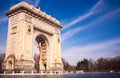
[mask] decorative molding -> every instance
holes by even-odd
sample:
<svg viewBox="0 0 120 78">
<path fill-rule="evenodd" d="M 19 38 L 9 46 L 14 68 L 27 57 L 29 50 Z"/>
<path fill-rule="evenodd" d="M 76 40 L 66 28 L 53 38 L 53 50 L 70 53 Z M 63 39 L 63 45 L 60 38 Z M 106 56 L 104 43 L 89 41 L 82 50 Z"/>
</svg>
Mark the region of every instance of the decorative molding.
<svg viewBox="0 0 120 78">
<path fill-rule="evenodd" d="M 22 12 L 26 13 L 38 19 L 40 19 L 45 22 L 51 24 L 52 24 L 57 27 L 60 28 L 62 28 L 62 26 L 61 26 L 59 21 L 49 15 L 46 14 L 46 13 L 39 10 L 35 8 L 31 5 L 29 5 L 29 4 L 25 2 L 22 2 L 12 7 L 6 14 L 9 18 L 10 17 L 19 13 Z"/>
</svg>

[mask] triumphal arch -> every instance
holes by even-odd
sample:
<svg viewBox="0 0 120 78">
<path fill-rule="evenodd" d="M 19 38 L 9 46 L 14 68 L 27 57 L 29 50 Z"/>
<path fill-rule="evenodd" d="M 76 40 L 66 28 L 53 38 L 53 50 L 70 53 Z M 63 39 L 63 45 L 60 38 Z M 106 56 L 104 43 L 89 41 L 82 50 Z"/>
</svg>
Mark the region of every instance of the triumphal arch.
<svg viewBox="0 0 120 78">
<path fill-rule="evenodd" d="M 63 66 L 61 58 L 61 46 L 60 33 L 60 29 L 62 28 L 58 20 L 57 20 L 39 9 L 35 8 L 34 6 L 29 4 L 25 2 L 21 2 L 11 7 L 9 11 L 5 14 L 8 16 L 9 23 L 8 21 L 8 31 L 7 42 L 5 60 L 4 58 L 3 67 L 5 69 L 20 69 L 26 71 L 30 71 L 35 69 L 35 63 L 36 63 L 34 59 L 34 41 L 36 40 L 38 44 L 41 43 L 41 49 L 42 47 L 41 55 L 40 59 L 39 70 L 62 70 L 63 68 Z"/>
</svg>

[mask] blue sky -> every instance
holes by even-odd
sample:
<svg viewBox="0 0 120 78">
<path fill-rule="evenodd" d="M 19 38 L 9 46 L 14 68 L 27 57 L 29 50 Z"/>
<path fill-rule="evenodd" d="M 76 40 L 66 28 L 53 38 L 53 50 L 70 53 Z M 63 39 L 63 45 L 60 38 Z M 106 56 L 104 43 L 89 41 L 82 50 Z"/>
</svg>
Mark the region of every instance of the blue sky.
<svg viewBox="0 0 120 78">
<path fill-rule="evenodd" d="M 71 64 L 74 65 L 75 65 L 77 61 L 82 59 L 85 58 L 92 59 L 96 59 L 102 57 L 113 57 L 119 55 L 120 55 L 120 0 L 0 0 L 0 52 L 5 52 L 7 35 L 8 19 L 5 15 L 5 12 L 12 6 L 20 2 L 21 1 L 25 1 L 33 5 L 38 8 L 40 5 L 41 10 L 54 17 L 60 21 L 63 27 L 61 31 L 62 52 L 62 57 Z"/>
</svg>

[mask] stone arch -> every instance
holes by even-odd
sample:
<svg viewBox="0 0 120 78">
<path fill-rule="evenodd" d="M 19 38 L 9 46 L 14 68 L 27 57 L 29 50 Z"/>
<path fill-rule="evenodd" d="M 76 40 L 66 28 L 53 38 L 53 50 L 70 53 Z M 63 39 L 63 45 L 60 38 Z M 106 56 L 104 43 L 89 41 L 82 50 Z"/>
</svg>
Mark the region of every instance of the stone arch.
<svg viewBox="0 0 120 78">
<path fill-rule="evenodd" d="M 48 41 L 48 45 L 50 45 L 50 41 L 51 41 L 48 35 L 44 33 L 40 32 L 36 32 L 35 34 L 34 32 L 34 39 L 32 40 L 35 40 L 37 36 L 42 35 L 40 36 L 46 37 L 44 38 Z"/>
<path fill-rule="evenodd" d="M 9 55 L 6 59 L 7 67 L 6 65 L 7 69 L 14 69 L 15 61 L 16 59 L 14 54 Z"/>
<path fill-rule="evenodd" d="M 48 66 L 50 66 L 48 65 L 49 63 L 48 63 L 49 62 L 48 60 L 51 60 L 49 59 L 50 56 L 49 55 L 51 53 L 51 48 L 50 48 L 51 47 L 51 42 L 50 42 L 51 41 L 49 35 L 48 34 L 43 33 L 39 31 L 35 33 L 34 33 L 34 38 L 33 41 L 35 41 L 36 40 L 38 43 L 40 40 L 43 40 L 43 42 L 45 42 L 47 48 L 47 51 L 46 52 L 47 54 L 46 54 L 46 58 L 47 60 L 46 60 L 46 63 L 44 63 L 44 59 L 42 58 L 42 63 L 40 64 L 40 70 L 46 70 L 50 68 Z M 42 53 L 44 53 L 43 51 Z M 43 56 L 42 57 L 43 57 Z"/>
<path fill-rule="evenodd" d="M 7 45 L 6 49 L 6 53 L 5 60 L 8 56 L 8 59 L 3 61 L 5 61 L 5 64 L 3 64 L 3 66 L 6 70 L 6 66 L 8 65 L 6 62 L 15 58 L 14 57 L 15 55 L 16 59 L 15 65 L 12 63 L 10 64 L 15 66 L 9 66 L 11 67 L 10 70 L 13 67 L 17 69 L 23 70 L 28 72 L 33 71 L 34 71 L 34 64 L 35 66 L 34 57 L 34 50 L 33 48 L 36 37 L 40 36 L 40 39 L 45 40 L 48 47 L 47 48 L 47 58 L 50 58 L 47 61 L 48 70 L 52 70 L 59 66 L 59 68 L 61 63 L 62 65 L 61 58 L 61 47 L 59 42 L 58 44 L 58 38 L 60 35 L 60 29 L 62 28 L 60 24 L 57 20 L 42 12 L 43 11 L 37 12 L 39 11 L 30 5 L 24 2 L 22 2 L 12 7 L 9 10 L 6 14 L 9 18 L 8 30 Z M 58 66 L 55 65 L 57 62 Z M 9 54 L 14 54 L 13 56 Z M 59 59 L 57 60 L 55 62 L 55 59 Z M 39 42 L 39 39 L 38 40 Z"/>
<path fill-rule="evenodd" d="M 6 60 L 10 58 L 11 57 L 15 59 L 15 55 L 13 54 L 9 55 L 6 59 Z"/>
</svg>

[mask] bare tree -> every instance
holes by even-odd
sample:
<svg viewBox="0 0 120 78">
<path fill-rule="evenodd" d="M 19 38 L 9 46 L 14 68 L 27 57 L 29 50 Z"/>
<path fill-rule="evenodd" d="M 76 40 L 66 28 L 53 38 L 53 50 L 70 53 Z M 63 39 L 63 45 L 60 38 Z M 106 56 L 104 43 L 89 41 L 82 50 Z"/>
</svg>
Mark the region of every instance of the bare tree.
<svg viewBox="0 0 120 78">
<path fill-rule="evenodd" d="M 5 57 L 5 55 L 6 54 L 2 53 L 0 55 L 0 73 L 3 72 L 2 68 L 2 64 Z"/>
</svg>

